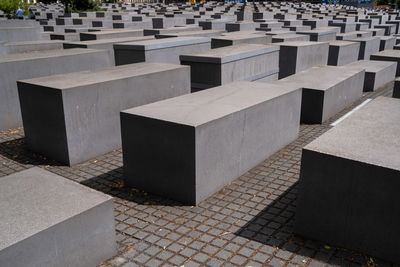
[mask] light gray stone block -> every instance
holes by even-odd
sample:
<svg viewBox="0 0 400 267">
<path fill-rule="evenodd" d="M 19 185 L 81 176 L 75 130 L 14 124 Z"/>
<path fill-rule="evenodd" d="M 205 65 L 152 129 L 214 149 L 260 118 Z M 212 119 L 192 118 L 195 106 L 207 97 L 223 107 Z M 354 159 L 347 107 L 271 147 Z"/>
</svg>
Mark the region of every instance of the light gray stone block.
<svg viewBox="0 0 400 267">
<path fill-rule="evenodd" d="M 267 44 L 271 43 L 272 39 L 272 37 L 270 36 L 258 34 L 251 33 L 249 34 L 244 34 L 233 32 L 233 34 L 227 34 L 223 36 L 213 37 L 211 40 L 211 48 L 218 48 L 222 47 L 235 45 L 240 44 Z"/>
<path fill-rule="evenodd" d="M 257 164 L 297 138 L 299 127 L 301 91 L 297 86 L 283 86 L 251 82 L 236 82 L 219 87 L 138 107 L 121 112 L 122 139 L 123 143 L 124 178 L 127 185 L 177 200 L 190 205 L 197 204 L 213 194 Z M 147 170 L 155 164 L 158 166 L 151 173 Z"/>
<path fill-rule="evenodd" d="M 26 140 L 30 149 L 65 164 L 73 165 L 117 149 L 121 147 L 119 114 L 121 110 L 185 94 L 190 92 L 190 69 L 186 66 L 151 63 L 134 64 L 93 71 L 88 71 L 37 78 L 18 82 L 18 88 Z"/>
<path fill-rule="evenodd" d="M 400 233 L 399 198 L 398 189 L 400 185 L 400 151 L 398 147 L 400 140 L 399 130 L 400 126 L 400 100 L 391 98 L 379 97 L 357 111 L 330 130 L 303 148 L 297 204 L 294 229 L 296 233 L 311 239 L 319 240 L 325 243 L 354 250 L 395 263 L 400 263 Z M 381 136 L 385 137 L 383 142 Z"/>
<path fill-rule="evenodd" d="M 325 42 L 311 42 L 300 41 L 296 42 L 291 42 L 279 43 L 280 48 L 279 61 L 279 77 L 280 79 L 315 66 L 326 65 L 328 60 L 329 47 L 329 43 Z"/>
<path fill-rule="evenodd" d="M 275 74 L 279 73 L 278 61 L 279 63 L 279 47 L 271 45 L 245 44 L 238 45 L 220 48 L 210 50 L 204 53 L 186 54 L 180 56 L 181 64 L 190 66 L 191 72 L 191 81 L 193 90 L 204 89 L 229 83 L 236 81 L 254 81 Z"/>
<path fill-rule="evenodd" d="M 17 80 L 50 75 L 90 69 L 95 69 L 112 66 L 107 52 L 102 50 L 74 49 L 68 50 L 54 50 L 5 55 L 0 56 L 0 129 L 5 130 L 22 126 L 19 101 L 17 89 Z"/>
<path fill-rule="evenodd" d="M 380 43 L 380 39 L 377 37 L 368 37 L 364 38 L 358 38 L 350 40 L 350 41 L 355 42 L 359 42 L 360 44 L 360 48 L 358 58 L 360 60 L 364 59 L 367 60 L 369 59 L 371 55 L 379 51 Z"/>
<path fill-rule="evenodd" d="M 116 38 L 137 37 L 143 36 L 143 30 L 127 29 L 114 29 L 112 30 L 97 31 L 95 32 L 80 33 L 80 41 L 98 40 Z"/>
<path fill-rule="evenodd" d="M 161 63 L 180 64 L 179 55 L 189 53 L 200 52 L 204 52 L 211 49 L 211 39 L 206 37 L 177 37 L 175 38 L 168 38 L 125 43 L 119 44 L 114 44 L 115 63 L 118 65 L 128 64 L 140 62 L 156 62 Z"/>
<path fill-rule="evenodd" d="M 310 41 L 310 37 L 309 35 L 295 34 L 280 34 L 272 36 L 272 43 L 286 42 L 297 41 Z"/>
<path fill-rule="evenodd" d="M 276 83 L 289 86 L 296 85 L 303 87 L 301 114 L 301 122 L 311 124 L 322 123 L 339 112 L 352 103 L 362 97 L 365 73 L 363 68 L 348 67 L 344 66 L 337 67 L 329 66 L 323 67 L 315 67 L 288 77 L 284 79 L 274 82 Z"/>
<path fill-rule="evenodd" d="M 310 41 L 322 42 L 327 41 L 336 40 L 336 36 L 337 32 L 335 30 L 329 29 L 313 29 L 315 30 L 304 31 L 300 31 L 296 32 L 299 34 L 309 35 L 310 37 Z"/>
<path fill-rule="evenodd" d="M 61 49 L 63 48 L 63 44 L 62 41 L 50 40 L 39 40 L 37 41 L 29 41 L 13 42 L 9 42 L 2 44 L 0 44 L 0 55 L 9 54 L 23 53 L 27 52 L 36 51 L 50 50 Z"/>
<path fill-rule="evenodd" d="M 360 47 L 360 43 L 359 42 L 337 41 L 333 41 L 329 42 L 329 48 L 328 65 L 339 66 L 341 66 L 358 60 L 359 51 Z"/>
<path fill-rule="evenodd" d="M 395 45 L 396 41 L 396 38 L 392 36 L 382 36 L 377 38 L 380 38 L 380 46 L 379 51 L 388 50 L 393 49 Z"/>
<path fill-rule="evenodd" d="M 35 167 L 4 177 L 0 179 L 0 211 L 2 215 L 0 219 L 0 265 L 4 267 L 27 266 L 95 266 L 108 259 L 116 254 L 116 240 L 114 224 L 113 201 L 111 197 L 39 168 Z"/>
<path fill-rule="evenodd" d="M 371 60 L 386 61 L 390 61 L 397 62 L 396 78 L 398 76 L 400 76 L 400 50 L 385 50 L 371 55 L 370 58 Z"/>
<path fill-rule="evenodd" d="M 347 65 L 345 65 L 349 67 L 353 66 L 357 68 L 364 68 L 365 72 L 364 91 L 373 91 L 379 88 L 384 85 L 394 81 L 396 76 L 397 62 L 378 61 L 372 60 L 371 61 L 367 60 L 360 60 Z"/>
</svg>

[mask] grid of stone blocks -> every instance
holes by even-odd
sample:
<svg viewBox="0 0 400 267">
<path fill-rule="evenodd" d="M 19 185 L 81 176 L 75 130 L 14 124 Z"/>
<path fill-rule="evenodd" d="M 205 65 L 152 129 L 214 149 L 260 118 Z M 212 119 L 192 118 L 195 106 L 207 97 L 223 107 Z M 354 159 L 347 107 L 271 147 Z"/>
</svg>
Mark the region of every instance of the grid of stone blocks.
<svg viewBox="0 0 400 267">
<path fill-rule="evenodd" d="M 366 99 L 376 97 L 380 95 L 391 96 L 393 90 L 386 86 L 374 92 L 367 93 L 358 101 L 321 125 L 301 125 L 299 138 L 249 171 L 197 206 L 188 206 L 132 188 L 125 187 L 123 183 L 122 158 L 121 150 L 116 150 L 93 160 L 72 167 L 64 166 L 28 151 L 25 145 L 22 129 L 14 129 L 0 132 L 0 177 L 35 166 L 39 166 L 57 174 L 115 197 L 115 221 L 118 249 L 118 254 L 100 266 L 280 266 L 389 266 L 389 263 L 352 251 L 305 239 L 293 234 L 293 226 L 302 147 L 328 130 L 332 122 Z"/>
</svg>

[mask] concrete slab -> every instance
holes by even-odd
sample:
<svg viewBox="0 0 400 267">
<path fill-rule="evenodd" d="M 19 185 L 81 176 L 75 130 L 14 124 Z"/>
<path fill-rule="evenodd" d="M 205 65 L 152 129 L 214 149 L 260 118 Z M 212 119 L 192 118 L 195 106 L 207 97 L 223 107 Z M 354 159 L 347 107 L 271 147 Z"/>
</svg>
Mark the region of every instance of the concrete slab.
<svg viewBox="0 0 400 267">
<path fill-rule="evenodd" d="M 297 42 L 288 42 L 276 44 L 280 46 L 279 65 L 279 77 L 280 79 L 315 66 L 326 65 L 328 60 L 329 43 L 325 42 L 311 42 L 299 41 Z"/>
<path fill-rule="evenodd" d="M 24 266 L 95 266 L 113 256 L 116 252 L 116 240 L 114 222 L 113 199 L 109 196 L 76 183 L 40 168 L 35 167 L 4 177 L 0 178 L 0 211 L 2 215 L 0 221 L 0 265 L 5 267 Z"/>
<path fill-rule="evenodd" d="M 235 45 L 240 44 L 268 44 L 272 42 L 272 37 L 266 35 L 256 34 L 252 33 L 254 34 L 230 34 L 222 36 L 217 37 L 213 37 L 211 40 L 211 47 L 212 49 L 222 47 Z"/>
<path fill-rule="evenodd" d="M 203 53 L 185 54 L 180 56 L 181 64 L 190 66 L 191 72 L 191 77 L 192 89 L 196 90 L 208 88 L 242 80 L 253 81 L 264 78 L 271 75 L 277 74 L 279 70 L 278 64 L 279 60 L 279 47 L 271 45 L 247 44 L 242 44 L 221 48 L 213 49 Z"/>
<path fill-rule="evenodd" d="M 400 151 L 398 147 L 400 140 L 400 112 L 400 100 L 391 98 L 379 97 L 357 111 L 330 130 L 303 148 L 300 176 L 300 183 L 296 214 L 295 230 L 298 234 L 330 244 L 362 252 L 372 256 L 388 260 L 396 263 L 400 262 L 399 230 L 400 218 L 398 211 L 399 196 L 397 190 L 400 185 Z M 376 137 L 385 135 L 385 141 Z"/>
<path fill-rule="evenodd" d="M 125 184 L 177 200 L 190 205 L 197 204 L 219 190 L 224 186 L 296 138 L 298 134 L 300 113 L 301 91 L 296 85 L 291 87 L 251 82 L 237 82 L 218 87 L 150 104 L 121 112 L 124 171 Z M 157 166 L 150 174 L 148 170 L 156 162 Z"/>
<path fill-rule="evenodd" d="M 385 50 L 371 55 L 370 59 L 372 60 L 385 61 L 390 61 L 397 62 L 396 78 L 398 76 L 400 76 L 400 50 Z"/>
<path fill-rule="evenodd" d="M 116 65 L 120 65 L 141 62 L 153 62 L 175 64 L 180 64 L 179 55 L 187 53 L 204 52 L 211 49 L 211 39 L 206 37 L 177 37 L 175 38 L 168 38 L 135 42 L 131 42 L 118 44 L 114 44 L 114 52 Z"/>
<path fill-rule="evenodd" d="M 337 41 L 330 41 L 329 44 L 329 48 L 328 65 L 337 66 L 341 66 L 358 60 L 359 51 L 360 47 L 360 43 L 359 42 Z"/>
<path fill-rule="evenodd" d="M 284 79 L 274 82 L 276 83 L 290 86 L 297 85 L 303 87 L 301 114 L 301 122 L 309 124 L 316 124 L 322 123 L 339 112 L 352 103 L 362 97 L 365 74 L 365 69 L 359 68 L 342 66 L 338 67 L 328 66 L 323 67 L 315 67 L 288 77 Z"/>
<path fill-rule="evenodd" d="M 370 60 L 372 61 L 366 60 L 360 60 L 347 65 L 348 67 L 353 66 L 357 68 L 365 68 L 365 76 L 364 87 L 363 91 L 373 91 L 390 82 L 394 81 L 396 76 L 397 62 L 378 61 Z"/>
<path fill-rule="evenodd" d="M 0 129 L 5 130 L 22 126 L 19 101 L 16 80 L 25 79 L 55 74 L 91 69 L 97 69 L 112 66 L 107 52 L 102 50 L 82 49 L 71 49 L 69 50 L 53 50 L 13 54 L 0 56 Z"/>
<path fill-rule="evenodd" d="M 53 50 L 58 49 L 62 49 L 62 41 L 50 40 L 38 40 L 36 41 L 28 41 L 14 42 L 10 42 L 4 43 L 0 45 L 0 55 L 9 54 L 22 53 L 34 51 Z"/>
<path fill-rule="evenodd" d="M 125 29 L 115 29 L 113 30 L 107 30 L 95 32 L 80 33 L 80 41 L 98 40 L 116 38 L 136 37 L 143 36 L 143 30 Z"/>
<path fill-rule="evenodd" d="M 360 60 L 364 59 L 368 60 L 370 58 L 371 54 L 373 54 L 379 51 L 380 43 L 380 39 L 377 37 L 367 37 L 365 38 L 358 38 L 350 40 L 350 41 L 355 42 L 359 42 L 360 44 L 360 48 L 358 58 Z"/>
<path fill-rule="evenodd" d="M 121 147 L 119 114 L 121 110 L 185 94 L 190 92 L 190 72 L 189 67 L 185 66 L 151 63 L 140 63 L 92 71 L 88 71 L 23 80 L 18 82 L 18 87 L 25 135 L 28 146 L 31 150 L 68 165 L 74 165 L 119 148 Z"/>
<path fill-rule="evenodd" d="M 394 48 L 396 42 L 396 38 L 391 36 L 382 36 L 377 38 L 380 38 L 380 46 L 379 51 L 387 50 L 391 49 L 395 49 Z"/>
</svg>

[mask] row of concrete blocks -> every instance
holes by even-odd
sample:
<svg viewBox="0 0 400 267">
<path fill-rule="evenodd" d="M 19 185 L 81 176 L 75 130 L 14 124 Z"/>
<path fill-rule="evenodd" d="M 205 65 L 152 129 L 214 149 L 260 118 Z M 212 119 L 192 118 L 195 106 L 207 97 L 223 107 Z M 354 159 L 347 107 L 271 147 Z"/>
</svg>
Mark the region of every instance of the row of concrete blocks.
<svg viewBox="0 0 400 267">
<path fill-rule="evenodd" d="M 121 133 L 124 156 L 124 166 L 128 184 L 187 203 L 196 204 L 276 151 L 296 138 L 300 121 L 308 123 L 320 123 L 326 120 L 362 96 L 365 79 L 365 67 L 356 66 L 330 67 L 317 67 L 272 83 L 237 82 L 190 94 L 189 67 L 150 63 L 138 63 L 109 69 L 30 79 L 17 82 L 26 139 L 31 149 L 63 163 L 72 165 L 106 153 L 121 146 Z M 393 81 L 397 63 L 388 62 L 385 66 L 379 68 L 383 83 Z M 149 177 L 144 170 L 156 161 L 161 173 Z M 121 128 L 118 113 L 125 108 L 141 106 L 121 113 Z M 180 95 L 181 96 L 147 105 L 142 105 Z M 251 148 L 258 143 L 257 153 Z M 323 77 L 317 83 L 313 77 Z M 209 184 L 210 179 L 214 179 L 216 184 Z M 222 131 L 232 137 L 227 139 Z M 162 179 L 155 184 L 153 179 Z M 269 115 L 259 117 L 260 113 Z M 183 184 L 187 190 L 181 190 Z"/>
</svg>

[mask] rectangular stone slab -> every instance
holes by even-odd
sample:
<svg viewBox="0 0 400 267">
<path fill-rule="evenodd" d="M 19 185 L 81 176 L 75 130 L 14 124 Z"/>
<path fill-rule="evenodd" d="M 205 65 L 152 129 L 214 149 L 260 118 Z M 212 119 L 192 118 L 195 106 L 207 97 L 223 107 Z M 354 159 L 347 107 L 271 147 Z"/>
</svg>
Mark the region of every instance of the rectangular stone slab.
<svg viewBox="0 0 400 267">
<path fill-rule="evenodd" d="M 366 60 L 360 60 L 347 65 L 348 67 L 353 66 L 357 68 L 365 68 L 365 76 L 364 87 L 363 91 L 373 91 L 377 89 L 386 84 L 393 82 L 395 79 L 397 66 L 397 62 L 378 61 L 370 60 L 372 61 Z"/>
<path fill-rule="evenodd" d="M 119 44 L 114 44 L 114 52 L 116 65 L 120 65 L 141 62 L 153 62 L 175 64 L 179 64 L 179 55 L 187 53 L 202 52 L 211 49 L 211 39 L 206 37 L 178 37 L 174 38 L 168 38 L 125 43 Z"/>
<path fill-rule="evenodd" d="M 390 61 L 397 62 L 396 78 L 398 76 L 400 76 L 400 50 L 385 50 L 371 55 L 370 58 L 371 60 L 386 61 Z"/>
<path fill-rule="evenodd" d="M 116 254 L 116 240 L 114 222 L 113 198 L 109 196 L 37 167 L 0 178 L 0 211 L 2 215 L 0 219 L 0 265 L 4 267 L 27 266 L 95 266 L 108 259 Z"/>
<path fill-rule="evenodd" d="M 211 40 L 211 49 L 240 44 L 266 44 L 271 43 L 272 39 L 272 37 L 270 36 L 257 34 L 251 33 L 253 34 L 231 34 L 222 36 L 214 37 Z"/>
<path fill-rule="evenodd" d="M 93 71 L 88 71 L 19 81 L 18 86 L 26 141 L 31 150 L 68 165 L 73 165 L 117 149 L 121 147 L 119 114 L 121 110 L 184 94 L 190 93 L 190 76 L 189 67 L 184 66 L 154 63 L 140 63 Z"/>
<path fill-rule="evenodd" d="M 38 40 L 36 41 L 28 41 L 12 42 L 8 42 L 0 45 L 0 55 L 6 54 L 25 53 L 25 52 L 38 51 L 49 50 L 62 49 L 63 45 L 63 41 L 49 40 Z"/>
<path fill-rule="evenodd" d="M 311 124 L 322 123 L 339 112 L 352 103 L 362 97 L 365 72 L 364 68 L 360 68 L 341 66 L 339 67 L 329 66 L 323 67 L 315 67 L 280 80 L 274 83 L 292 85 L 297 85 L 303 87 L 302 101 L 301 122 Z"/>
<path fill-rule="evenodd" d="M 322 65 L 326 65 L 328 60 L 329 44 L 326 42 L 315 42 L 298 41 L 294 42 L 289 42 L 279 43 L 280 48 L 279 63 L 279 77 L 280 79 L 315 66 Z"/>
<path fill-rule="evenodd" d="M 278 63 L 279 57 L 279 47 L 271 45 L 249 44 L 240 44 L 237 45 L 213 49 L 203 53 L 185 54 L 180 56 L 181 64 L 190 66 L 191 72 L 191 76 L 192 90 L 208 88 L 221 85 L 235 81 L 239 81 L 243 80 L 252 81 L 264 78 L 271 75 L 277 74 L 279 71 Z"/>
<path fill-rule="evenodd" d="M 330 130 L 303 148 L 298 196 L 294 231 L 308 238 L 319 240 L 325 243 L 358 251 L 396 263 L 400 263 L 400 227 L 399 197 L 398 190 L 400 183 L 400 151 L 398 147 L 400 140 L 400 99 L 378 97 L 357 111 Z"/>
<path fill-rule="evenodd" d="M 119 38 L 134 37 L 143 36 L 143 30 L 122 29 L 114 29 L 112 30 L 108 30 L 96 32 L 80 33 L 80 40 L 82 41 L 97 40 L 115 38 Z"/>
<path fill-rule="evenodd" d="M 283 86 L 252 82 L 235 82 L 226 85 L 146 105 L 121 112 L 121 120 L 123 147 L 124 177 L 127 185 L 193 205 L 198 203 L 210 196 L 257 164 L 297 138 L 299 127 L 301 91 L 297 86 Z M 149 166 L 158 165 L 149 172 Z"/>
<path fill-rule="evenodd" d="M 329 44 L 329 48 L 328 65 L 339 66 L 341 66 L 358 60 L 359 51 L 360 47 L 360 43 L 356 42 L 342 41 L 330 41 Z"/>
<path fill-rule="evenodd" d="M 369 60 L 371 55 L 379 51 L 380 43 L 380 39 L 377 37 L 367 37 L 363 38 L 358 38 L 350 40 L 349 41 L 355 42 L 359 42 L 360 43 L 360 47 L 358 59 L 360 60 L 365 59 L 365 60 Z"/>
<path fill-rule="evenodd" d="M 112 66 L 107 52 L 103 50 L 81 49 L 71 49 L 69 50 L 53 50 L 13 54 L 0 56 L 0 129 L 3 130 L 22 126 L 19 101 L 16 80 L 25 79 L 36 77 L 45 76 L 53 74 L 65 73 L 90 69 L 95 69 Z"/>
</svg>

